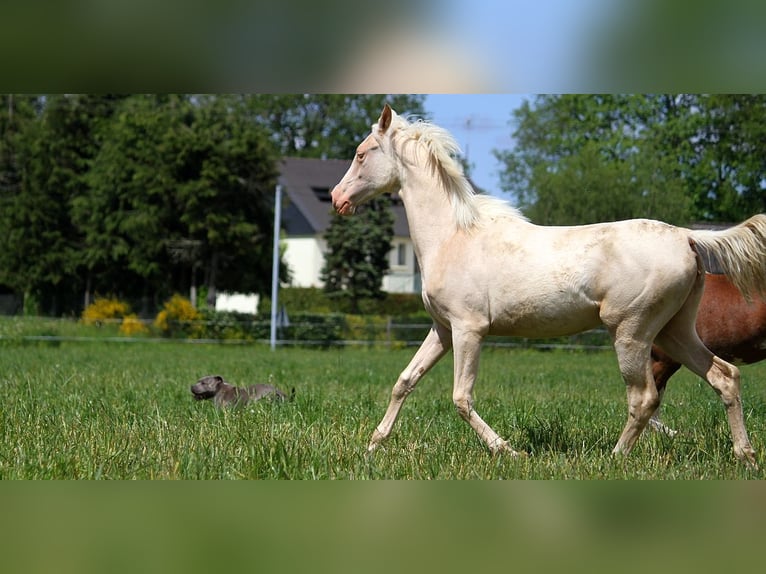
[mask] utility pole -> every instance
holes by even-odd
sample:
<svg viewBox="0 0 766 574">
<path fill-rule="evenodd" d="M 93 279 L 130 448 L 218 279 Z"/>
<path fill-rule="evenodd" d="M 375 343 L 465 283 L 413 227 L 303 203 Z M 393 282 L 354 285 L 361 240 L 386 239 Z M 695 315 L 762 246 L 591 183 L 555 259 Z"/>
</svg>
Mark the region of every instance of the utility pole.
<svg viewBox="0 0 766 574">
<path fill-rule="evenodd" d="M 272 274 L 271 309 L 270 342 L 270 347 L 273 352 L 276 347 L 277 319 L 278 299 L 279 267 L 279 244 L 281 220 L 282 186 L 278 184 L 276 187 L 275 197 L 274 218 L 273 251 Z"/>
</svg>

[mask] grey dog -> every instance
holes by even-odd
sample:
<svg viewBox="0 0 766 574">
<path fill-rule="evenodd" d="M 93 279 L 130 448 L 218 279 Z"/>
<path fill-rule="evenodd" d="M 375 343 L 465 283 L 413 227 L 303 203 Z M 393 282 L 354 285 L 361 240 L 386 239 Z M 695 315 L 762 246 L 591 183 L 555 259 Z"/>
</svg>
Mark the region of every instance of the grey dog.
<svg viewBox="0 0 766 574">
<path fill-rule="evenodd" d="M 233 386 L 227 382 L 219 375 L 210 375 L 201 378 L 191 388 L 191 392 L 196 400 L 212 399 L 217 407 L 241 405 L 263 399 L 282 401 L 294 399 L 295 391 L 294 387 L 290 396 L 270 384 L 255 384 L 245 388 Z"/>
</svg>

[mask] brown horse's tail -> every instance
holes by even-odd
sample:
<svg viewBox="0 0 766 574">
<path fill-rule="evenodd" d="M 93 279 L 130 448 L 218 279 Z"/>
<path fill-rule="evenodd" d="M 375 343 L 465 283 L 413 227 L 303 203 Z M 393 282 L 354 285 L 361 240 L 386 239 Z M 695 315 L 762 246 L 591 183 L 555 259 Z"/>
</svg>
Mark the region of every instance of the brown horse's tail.
<svg viewBox="0 0 766 574">
<path fill-rule="evenodd" d="M 766 214 L 758 214 L 736 226 L 722 230 L 692 230 L 689 235 L 693 245 L 700 246 L 712 260 L 718 264 L 723 272 L 748 300 L 755 294 L 766 295 Z"/>
</svg>

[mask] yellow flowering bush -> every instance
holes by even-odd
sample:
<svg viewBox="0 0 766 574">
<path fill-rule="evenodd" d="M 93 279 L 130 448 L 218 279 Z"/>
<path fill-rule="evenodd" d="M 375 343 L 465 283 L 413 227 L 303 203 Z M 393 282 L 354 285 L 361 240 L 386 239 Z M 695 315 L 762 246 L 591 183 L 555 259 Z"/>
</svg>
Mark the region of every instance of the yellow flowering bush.
<svg viewBox="0 0 766 574">
<path fill-rule="evenodd" d="M 134 314 L 130 314 L 125 316 L 124 315 L 119 331 L 126 336 L 131 336 L 141 334 L 148 334 L 150 329 Z"/>
<path fill-rule="evenodd" d="M 90 325 L 100 323 L 112 319 L 121 319 L 131 312 L 128 304 L 113 297 L 108 297 L 104 298 L 97 298 L 83 310 L 82 319 L 83 323 Z"/>
<path fill-rule="evenodd" d="M 179 331 L 191 337 L 200 337 L 204 331 L 204 325 L 198 322 L 202 319 L 201 313 L 191 304 L 190 300 L 178 294 L 174 294 L 164 305 L 162 310 L 158 314 L 154 322 L 154 326 L 160 330 L 166 335 L 171 335 Z"/>
</svg>

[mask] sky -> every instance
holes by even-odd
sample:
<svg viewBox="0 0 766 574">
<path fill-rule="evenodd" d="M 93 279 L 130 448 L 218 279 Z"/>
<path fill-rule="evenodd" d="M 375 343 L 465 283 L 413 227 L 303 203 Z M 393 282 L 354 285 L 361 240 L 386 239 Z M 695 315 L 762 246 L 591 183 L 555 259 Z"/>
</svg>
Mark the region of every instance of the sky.
<svg viewBox="0 0 766 574">
<path fill-rule="evenodd" d="M 472 167 L 471 178 L 477 186 L 494 195 L 510 200 L 500 189 L 499 171 L 501 166 L 492 153 L 493 149 L 506 150 L 512 148 L 512 111 L 534 95 L 521 92 L 533 86 L 537 93 L 559 92 L 561 85 L 575 85 L 582 74 L 582 64 L 588 51 L 589 31 L 600 27 L 614 14 L 615 0 L 448 0 L 439 14 L 432 13 L 431 25 L 438 26 L 442 38 L 453 38 L 452 47 L 467 57 L 468 67 L 459 70 L 463 77 L 481 78 L 475 83 L 457 91 L 486 93 L 428 94 L 424 106 L 433 122 L 449 130 L 457 140 Z"/>
<path fill-rule="evenodd" d="M 513 110 L 519 107 L 530 96 L 522 94 L 428 94 L 425 100 L 424 107 L 432 122 L 450 131 L 457 141 L 472 167 L 470 175 L 474 183 L 483 190 L 496 196 L 510 199 L 500 189 L 499 171 L 502 167 L 492 153 L 493 149 L 506 150 L 513 148 L 512 132 L 514 128 L 511 122 Z"/>
<path fill-rule="evenodd" d="M 614 18 L 620 0 L 448 0 L 442 14 L 443 35 L 453 37 L 453 42 L 473 54 L 473 66 L 483 72 L 489 84 L 486 91 L 518 92 L 527 91 L 531 87 L 540 92 L 560 92 L 563 85 L 574 87 L 584 75 L 583 67 L 590 58 L 591 39 Z"/>
</svg>

